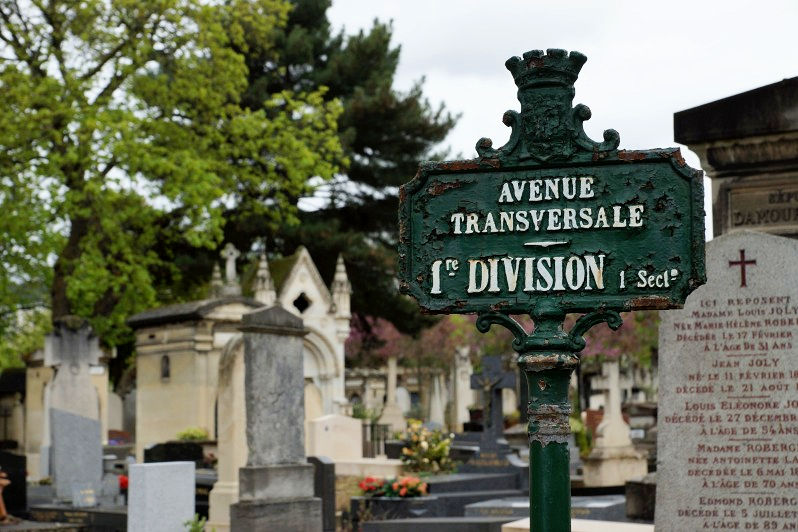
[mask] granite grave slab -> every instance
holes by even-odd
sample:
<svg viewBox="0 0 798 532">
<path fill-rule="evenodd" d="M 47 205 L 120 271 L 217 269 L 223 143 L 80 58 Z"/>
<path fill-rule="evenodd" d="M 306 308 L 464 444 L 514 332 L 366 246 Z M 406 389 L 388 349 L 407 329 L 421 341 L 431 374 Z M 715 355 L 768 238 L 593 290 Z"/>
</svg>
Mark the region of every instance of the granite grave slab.
<svg viewBox="0 0 798 532">
<path fill-rule="evenodd" d="M 99 497 L 101 488 L 103 458 L 101 438 L 101 426 L 100 421 L 53 408 L 50 412 L 51 450 L 51 471 L 56 498 L 60 500 L 71 500 L 73 496 L 73 487 L 78 486 L 83 490 L 94 490 Z"/>
</svg>

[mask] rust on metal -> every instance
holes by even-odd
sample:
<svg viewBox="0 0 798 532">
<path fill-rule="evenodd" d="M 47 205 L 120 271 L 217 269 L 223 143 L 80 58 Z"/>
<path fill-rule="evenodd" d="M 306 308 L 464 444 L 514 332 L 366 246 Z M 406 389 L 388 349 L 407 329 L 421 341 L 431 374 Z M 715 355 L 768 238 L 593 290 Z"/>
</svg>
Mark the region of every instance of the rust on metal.
<svg viewBox="0 0 798 532">
<path fill-rule="evenodd" d="M 645 152 L 638 151 L 622 150 L 618 150 L 618 159 L 626 161 L 633 161 L 642 160 L 646 159 L 647 155 Z"/>
<path fill-rule="evenodd" d="M 463 184 L 459 181 L 452 181 L 450 182 L 438 182 L 432 185 L 428 189 L 428 194 L 432 196 L 437 196 L 443 193 L 448 190 L 453 189 L 460 188 Z"/>
<path fill-rule="evenodd" d="M 630 300 L 629 305 L 631 310 L 642 309 L 665 310 L 673 308 L 673 303 L 668 297 L 654 296 L 647 296 Z"/>
</svg>

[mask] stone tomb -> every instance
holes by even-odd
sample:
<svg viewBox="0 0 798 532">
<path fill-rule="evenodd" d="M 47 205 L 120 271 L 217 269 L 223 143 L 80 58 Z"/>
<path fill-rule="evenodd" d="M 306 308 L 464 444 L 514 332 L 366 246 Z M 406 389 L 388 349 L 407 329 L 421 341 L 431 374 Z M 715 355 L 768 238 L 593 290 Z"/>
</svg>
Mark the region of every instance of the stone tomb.
<svg viewBox="0 0 798 532">
<path fill-rule="evenodd" d="M 683 310 L 663 312 L 660 328 L 657 502 L 655 520 L 657 530 L 664 532 L 711 529 L 794 530 L 798 521 L 798 347 L 798 281 L 794 274 L 798 258 L 798 242 L 791 239 L 742 231 L 717 238 L 707 244 L 707 283 L 689 297 Z"/>
<path fill-rule="evenodd" d="M 781 81 L 675 113 L 674 118 L 674 135 L 676 141 L 687 146 L 700 157 L 702 167 L 712 181 L 713 225 L 715 236 L 740 230 L 753 229 L 776 234 L 798 236 L 798 182 L 795 178 L 798 171 L 798 114 L 795 110 L 798 105 L 798 76 Z"/>
</svg>

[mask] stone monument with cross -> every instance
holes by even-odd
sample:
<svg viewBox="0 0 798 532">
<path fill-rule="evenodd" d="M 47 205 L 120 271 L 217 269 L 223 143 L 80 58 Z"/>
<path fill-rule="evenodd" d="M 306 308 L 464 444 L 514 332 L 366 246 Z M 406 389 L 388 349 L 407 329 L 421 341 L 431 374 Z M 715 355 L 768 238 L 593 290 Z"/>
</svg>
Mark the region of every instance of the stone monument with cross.
<svg viewBox="0 0 798 532">
<path fill-rule="evenodd" d="M 481 373 L 471 375 L 471 389 L 481 391 L 483 408 L 483 435 L 481 439 L 484 444 L 490 444 L 503 439 L 503 404 L 502 389 L 515 389 L 515 372 L 503 370 L 502 357 L 488 355 L 481 358 L 482 368 Z"/>
<path fill-rule="evenodd" d="M 511 463 L 510 456 L 511 450 L 503 435 L 503 406 L 502 389 L 515 388 L 515 373 L 511 371 L 504 371 L 502 357 L 488 355 L 481 358 L 482 372 L 471 375 L 471 389 L 480 391 L 482 396 L 483 412 L 483 429 L 479 438 L 479 452 L 457 470 L 464 472 L 475 472 L 504 471 L 511 467 L 516 467 Z"/>
<path fill-rule="evenodd" d="M 46 439 L 41 454 L 43 460 L 42 471 L 47 471 L 52 478 L 56 497 L 61 500 L 73 499 L 75 489 L 88 490 L 99 494 L 102 471 L 102 440 L 98 392 L 91 380 L 90 367 L 98 364 L 102 355 L 97 338 L 84 320 L 75 316 L 67 316 L 54 321 L 54 331 L 45 338 L 44 365 L 54 367 L 55 375 L 45 390 L 46 418 Z"/>
<path fill-rule="evenodd" d="M 233 297 L 241 295 L 241 287 L 238 281 L 236 266 L 236 260 L 241 254 L 232 243 L 228 242 L 223 249 L 220 256 L 225 260 L 225 274 L 224 283 L 221 288 L 221 296 Z"/>
</svg>

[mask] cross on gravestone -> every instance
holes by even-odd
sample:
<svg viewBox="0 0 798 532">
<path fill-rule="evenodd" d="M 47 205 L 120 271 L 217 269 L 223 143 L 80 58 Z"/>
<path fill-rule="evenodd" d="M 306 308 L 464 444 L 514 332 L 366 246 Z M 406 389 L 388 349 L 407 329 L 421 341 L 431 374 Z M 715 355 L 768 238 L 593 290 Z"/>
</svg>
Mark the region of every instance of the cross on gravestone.
<svg viewBox="0 0 798 532">
<path fill-rule="evenodd" d="M 502 365 L 502 358 L 498 356 L 483 356 L 482 361 L 482 373 L 471 375 L 471 389 L 482 390 L 485 410 L 483 418 L 485 423 L 482 439 L 486 441 L 494 441 L 502 435 L 503 427 L 503 412 L 502 389 L 509 388 L 515 388 L 515 373 L 510 371 L 504 371 Z"/>
<path fill-rule="evenodd" d="M 237 296 L 241 295 L 241 289 L 237 279 L 236 264 L 236 260 L 241 254 L 232 243 L 228 242 L 220 253 L 221 257 L 225 259 L 225 278 L 221 293 L 224 296 Z"/>
<path fill-rule="evenodd" d="M 225 283 L 232 283 L 236 282 L 236 266 L 235 261 L 240 255 L 240 253 L 233 244 L 228 242 L 223 249 L 220 256 L 225 259 Z"/>
<path fill-rule="evenodd" d="M 740 287 L 747 287 L 746 273 L 746 269 L 747 265 L 755 265 L 757 264 L 756 260 L 746 260 L 744 248 L 739 250 L 740 258 L 738 261 L 729 261 L 729 267 L 736 266 L 740 266 L 741 280 Z"/>
<path fill-rule="evenodd" d="M 102 355 L 97 338 L 84 320 L 73 316 L 56 319 L 53 332 L 46 336 L 44 348 L 44 365 L 55 368 L 55 375 L 49 386 L 49 401 L 47 407 L 56 408 L 92 419 L 99 419 L 99 397 L 90 377 L 90 366 L 98 364 Z"/>
</svg>

